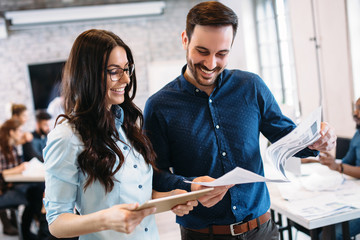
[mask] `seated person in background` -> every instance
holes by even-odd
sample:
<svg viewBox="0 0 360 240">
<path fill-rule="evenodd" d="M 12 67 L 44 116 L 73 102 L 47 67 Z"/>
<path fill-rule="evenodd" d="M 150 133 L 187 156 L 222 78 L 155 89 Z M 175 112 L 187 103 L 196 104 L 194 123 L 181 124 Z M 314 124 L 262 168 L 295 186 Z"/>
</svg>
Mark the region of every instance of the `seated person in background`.
<svg viewBox="0 0 360 240">
<path fill-rule="evenodd" d="M 21 104 L 13 104 L 11 108 L 12 114 L 12 119 L 16 119 L 20 122 L 22 126 L 27 122 L 28 118 L 28 113 L 27 108 L 25 105 Z M 32 135 L 30 132 L 23 132 L 22 138 L 20 139 L 19 144 L 22 145 L 28 142 L 32 141 L 33 136 Z M 19 150 L 21 150 L 20 148 Z"/>
<path fill-rule="evenodd" d="M 47 111 L 42 110 L 38 110 L 36 113 L 36 128 L 34 132 L 32 132 L 33 138 L 32 142 L 28 142 L 23 145 L 23 156 L 25 161 L 28 161 L 35 157 L 43 163 L 42 150 L 45 148 L 47 140 L 47 134 L 49 133 L 50 129 L 50 123 L 51 115 L 46 112 Z"/>
<path fill-rule="evenodd" d="M 353 117 L 356 123 L 357 130 L 350 143 L 350 146 L 348 151 L 344 158 L 343 158 L 341 163 L 336 163 L 335 158 L 330 154 L 326 152 L 321 153 L 320 158 L 320 163 L 327 166 L 331 169 L 348 175 L 356 178 L 360 178 L 360 97 L 356 102 L 355 108 L 354 112 Z"/>
<path fill-rule="evenodd" d="M 16 119 L 10 119 L 3 124 L 0 129 L 0 171 L 2 174 L 4 176 L 12 174 L 18 174 L 22 173 L 25 169 L 28 163 L 24 163 L 21 157 L 18 155 L 16 145 L 18 145 L 22 138 L 23 134 L 21 130 L 21 122 Z M 22 232 L 24 240 L 29 240 L 36 239 L 35 235 L 31 233 L 30 228 L 32 220 L 35 215 L 40 217 L 40 212 L 42 204 L 42 196 L 44 189 L 44 183 L 27 183 L 25 184 L 13 184 L 12 189 L 13 189 L 24 194 L 26 197 L 27 204 L 24 210 L 22 217 Z M 6 221 L 5 217 L 6 216 L 2 215 L 1 219 Z M 19 199 L 13 199 L 14 202 Z M 5 224 L 3 220 L 4 226 Z"/>
<path fill-rule="evenodd" d="M 341 163 L 337 163 L 334 158 L 330 153 L 326 152 L 322 152 L 320 155 L 320 163 L 327 166 L 331 169 L 345 174 L 356 178 L 360 178 L 360 97 L 356 102 L 353 117 L 356 123 L 357 130 L 350 143 L 350 146 L 348 151 L 344 158 L 343 158 Z M 360 233 L 360 219 L 356 219 L 349 222 L 350 236 L 354 236 Z M 341 225 L 335 227 L 336 229 L 337 239 L 342 239 L 342 234 Z"/>
</svg>

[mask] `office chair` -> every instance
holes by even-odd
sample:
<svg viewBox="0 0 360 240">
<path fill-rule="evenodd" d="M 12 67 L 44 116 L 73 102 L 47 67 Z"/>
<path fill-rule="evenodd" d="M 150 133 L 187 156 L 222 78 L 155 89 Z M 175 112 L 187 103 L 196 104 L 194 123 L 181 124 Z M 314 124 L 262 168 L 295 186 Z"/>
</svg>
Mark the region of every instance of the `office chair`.
<svg viewBox="0 0 360 240">
<path fill-rule="evenodd" d="M 23 238 L 21 228 L 21 221 L 19 217 L 19 211 L 18 209 L 20 205 L 25 204 L 26 204 L 26 200 L 24 196 L 20 193 L 14 190 L 7 190 L 6 187 L 6 183 L 2 175 L 2 173 L 0 173 L 0 210 L 9 209 L 15 212 L 17 226 L 19 233 L 19 240 L 23 240 Z"/>
<path fill-rule="evenodd" d="M 351 139 L 349 138 L 338 137 L 337 139 L 336 152 L 336 156 L 335 154 L 336 159 L 342 159 L 346 154 L 349 148 Z"/>
</svg>

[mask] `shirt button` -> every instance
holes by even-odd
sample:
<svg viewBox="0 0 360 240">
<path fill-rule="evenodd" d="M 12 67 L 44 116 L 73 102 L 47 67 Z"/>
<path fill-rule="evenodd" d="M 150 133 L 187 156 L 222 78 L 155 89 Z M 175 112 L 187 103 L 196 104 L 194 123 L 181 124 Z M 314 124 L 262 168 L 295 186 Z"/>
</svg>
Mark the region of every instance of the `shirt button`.
<svg viewBox="0 0 360 240">
<path fill-rule="evenodd" d="M 137 168 L 137 165 L 135 164 L 132 166 L 135 168 Z"/>
<path fill-rule="evenodd" d="M 148 228 L 143 229 L 146 231 L 144 232 L 148 232 Z"/>
<path fill-rule="evenodd" d="M 123 149 L 126 150 L 129 148 L 126 146 L 124 146 Z"/>
<path fill-rule="evenodd" d="M 197 89 L 194 91 L 198 92 L 201 90 Z"/>
<path fill-rule="evenodd" d="M 222 156 L 226 156 L 226 152 L 222 152 Z"/>
<path fill-rule="evenodd" d="M 138 185 L 138 188 L 141 189 L 142 187 L 142 185 Z"/>
<path fill-rule="evenodd" d="M 209 99 L 209 102 L 212 103 L 212 99 Z"/>
<path fill-rule="evenodd" d="M 219 129 L 219 125 L 216 125 L 216 129 Z"/>
<path fill-rule="evenodd" d="M 238 208 L 235 206 L 233 206 L 233 210 L 236 210 Z"/>
</svg>

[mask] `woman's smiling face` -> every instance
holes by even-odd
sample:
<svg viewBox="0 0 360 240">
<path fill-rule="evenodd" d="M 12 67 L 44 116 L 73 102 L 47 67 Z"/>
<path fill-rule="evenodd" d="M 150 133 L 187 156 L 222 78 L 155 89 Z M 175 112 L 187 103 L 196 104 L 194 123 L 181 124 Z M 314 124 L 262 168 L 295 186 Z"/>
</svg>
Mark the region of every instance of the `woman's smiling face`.
<svg viewBox="0 0 360 240">
<path fill-rule="evenodd" d="M 129 65 L 126 52 L 124 48 L 117 46 L 111 51 L 108 62 L 107 68 L 107 85 L 106 102 L 108 106 L 108 109 L 110 109 L 112 105 L 120 104 L 124 102 L 125 87 L 130 83 L 130 78 L 127 73 L 122 71 L 122 69 L 127 69 Z M 117 81 L 113 81 L 111 78 L 111 72 L 115 72 L 119 73 L 123 72 L 122 77 Z"/>
</svg>

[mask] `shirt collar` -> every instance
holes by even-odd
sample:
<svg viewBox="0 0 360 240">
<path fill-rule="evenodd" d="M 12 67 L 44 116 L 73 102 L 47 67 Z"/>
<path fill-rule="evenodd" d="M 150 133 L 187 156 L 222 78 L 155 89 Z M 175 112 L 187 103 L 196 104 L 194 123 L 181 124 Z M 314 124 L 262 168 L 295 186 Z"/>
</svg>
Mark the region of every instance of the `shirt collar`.
<svg viewBox="0 0 360 240">
<path fill-rule="evenodd" d="M 121 109 L 120 105 L 114 105 L 112 108 L 113 114 L 114 112 L 116 126 L 119 127 L 121 127 L 123 123 L 124 119 L 124 112 L 122 108 Z"/>
</svg>

